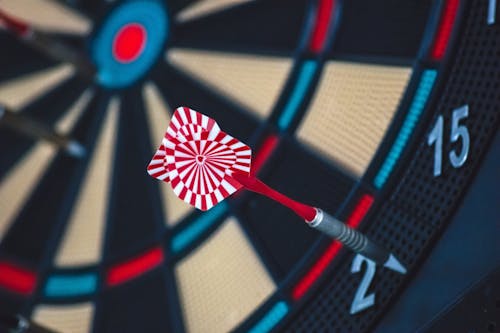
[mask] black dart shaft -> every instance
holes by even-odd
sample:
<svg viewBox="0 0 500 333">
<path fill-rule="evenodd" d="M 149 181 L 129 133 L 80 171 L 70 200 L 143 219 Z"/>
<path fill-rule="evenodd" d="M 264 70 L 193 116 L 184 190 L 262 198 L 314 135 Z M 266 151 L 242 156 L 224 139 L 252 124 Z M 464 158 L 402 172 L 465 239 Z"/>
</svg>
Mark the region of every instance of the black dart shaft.
<svg viewBox="0 0 500 333">
<path fill-rule="evenodd" d="M 28 24 L 11 16 L 0 10 L 0 22 L 2 22 L 9 31 L 13 33 L 28 44 L 57 61 L 71 63 L 81 75 L 92 80 L 95 76 L 96 71 L 95 67 L 88 57 L 81 52 L 71 47 L 59 39 L 39 30 Z"/>
<path fill-rule="evenodd" d="M 85 153 L 85 149 L 81 144 L 67 136 L 58 133 L 45 124 L 29 117 L 10 110 L 5 107 L 0 105 L 0 126 L 5 126 L 25 135 L 37 139 L 43 139 L 66 151 L 70 155 L 76 157 L 82 157 Z"/>
<path fill-rule="evenodd" d="M 95 67 L 88 58 L 82 53 L 70 47 L 61 41 L 44 32 L 31 28 L 30 32 L 24 35 L 23 38 L 26 42 L 55 60 L 70 63 L 75 66 L 78 72 L 87 78 L 92 79 L 94 78 L 96 71 Z"/>
<path fill-rule="evenodd" d="M 315 217 L 311 222 L 307 221 L 308 225 L 328 235 L 333 238 L 338 240 L 353 251 L 362 255 L 378 264 L 403 274 L 405 274 L 407 270 L 403 266 L 389 250 L 373 242 L 367 236 L 343 223 L 337 219 L 327 214 L 320 209 L 316 208 L 317 213 Z"/>
</svg>

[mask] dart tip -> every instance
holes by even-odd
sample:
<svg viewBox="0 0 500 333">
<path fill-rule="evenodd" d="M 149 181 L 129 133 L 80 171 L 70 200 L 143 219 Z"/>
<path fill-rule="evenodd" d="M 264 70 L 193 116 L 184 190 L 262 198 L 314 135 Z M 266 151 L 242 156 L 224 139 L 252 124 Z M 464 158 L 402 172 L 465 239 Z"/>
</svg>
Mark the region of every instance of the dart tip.
<svg viewBox="0 0 500 333">
<path fill-rule="evenodd" d="M 384 262 L 384 267 L 388 268 L 392 270 L 402 274 L 406 274 L 407 270 L 406 269 L 395 256 L 391 253 L 389 257 L 385 263 Z"/>
<path fill-rule="evenodd" d="M 74 157 L 81 158 L 84 156 L 85 156 L 86 152 L 85 148 L 79 143 L 73 140 L 71 142 L 70 140 L 66 146 L 66 150 L 70 155 Z"/>
</svg>

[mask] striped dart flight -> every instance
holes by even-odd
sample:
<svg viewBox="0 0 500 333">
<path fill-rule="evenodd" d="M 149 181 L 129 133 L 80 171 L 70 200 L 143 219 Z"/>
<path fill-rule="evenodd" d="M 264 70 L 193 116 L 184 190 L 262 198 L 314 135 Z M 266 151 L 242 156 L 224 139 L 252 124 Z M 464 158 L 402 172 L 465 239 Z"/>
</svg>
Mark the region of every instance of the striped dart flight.
<svg viewBox="0 0 500 333">
<path fill-rule="evenodd" d="M 200 113 L 186 107 L 179 107 L 174 114 L 162 142 L 147 169 L 149 174 L 156 178 L 170 183 L 176 195 L 183 200 L 201 210 L 207 210 L 220 202 L 243 186 L 230 176 L 235 172 L 249 176 L 251 161 L 251 149 L 243 143 L 222 131 L 214 120 Z"/>
</svg>

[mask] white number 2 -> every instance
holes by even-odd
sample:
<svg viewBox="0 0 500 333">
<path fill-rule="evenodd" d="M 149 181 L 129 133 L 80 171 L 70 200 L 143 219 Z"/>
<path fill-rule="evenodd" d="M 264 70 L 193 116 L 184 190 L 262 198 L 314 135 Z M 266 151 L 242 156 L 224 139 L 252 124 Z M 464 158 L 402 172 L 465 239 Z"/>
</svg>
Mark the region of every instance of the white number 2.
<svg viewBox="0 0 500 333">
<path fill-rule="evenodd" d="M 357 254 L 354 259 L 352 263 L 351 269 L 351 273 L 356 273 L 360 272 L 363 262 L 366 263 L 366 271 L 356 292 L 353 301 L 351 305 L 350 312 L 351 315 L 355 314 L 372 306 L 375 304 L 375 294 L 373 293 L 366 295 L 368 289 L 375 274 L 376 268 L 376 263 L 359 254 Z"/>
<path fill-rule="evenodd" d="M 468 130 L 466 126 L 460 125 L 460 121 L 468 116 L 468 105 L 465 105 L 453 110 L 450 138 L 450 142 L 454 143 L 461 140 L 461 150 L 459 154 L 455 150 L 449 151 L 449 157 L 451 165 L 455 168 L 459 168 L 466 162 L 468 155 L 470 143 L 470 138 Z M 434 157 L 434 164 L 433 173 L 435 177 L 440 176 L 442 171 L 442 155 L 444 123 L 443 116 L 439 115 L 433 128 L 428 137 L 427 144 L 430 146 L 435 144 Z"/>
</svg>

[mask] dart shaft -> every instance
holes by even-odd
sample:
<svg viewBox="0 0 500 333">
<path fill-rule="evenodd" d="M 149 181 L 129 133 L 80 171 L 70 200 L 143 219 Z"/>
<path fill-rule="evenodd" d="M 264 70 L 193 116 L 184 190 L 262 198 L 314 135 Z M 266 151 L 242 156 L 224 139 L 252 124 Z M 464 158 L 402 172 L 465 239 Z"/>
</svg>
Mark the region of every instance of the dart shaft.
<svg viewBox="0 0 500 333">
<path fill-rule="evenodd" d="M 308 225 L 322 232 L 339 241 L 357 253 L 361 254 L 381 265 L 385 264 L 391 255 L 389 251 L 373 242 L 366 236 L 360 232 L 350 227 L 333 217 L 327 214 L 320 209 L 316 208 L 316 216 Z"/>
<path fill-rule="evenodd" d="M 86 56 L 85 56 L 80 52 L 70 47 L 57 39 L 52 37 L 45 33 L 34 29 L 32 29 L 31 33 L 25 35 L 24 39 L 34 47 L 46 54 L 53 59 L 73 64 L 79 72 L 88 78 L 93 78 L 96 72 L 95 67 Z"/>
<path fill-rule="evenodd" d="M 24 40 L 33 47 L 39 50 L 50 57 L 56 60 L 66 62 L 73 64 L 82 75 L 88 78 L 93 78 L 96 72 L 95 67 L 89 59 L 80 52 L 70 47 L 61 41 L 35 28 L 27 23 L 15 18 L 0 10 L 0 20 L 8 30 Z"/>
<path fill-rule="evenodd" d="M 0 105 L 0 126 L 5 126 L 25 135 L 37 139 L 43 139 L 67 151 L 71 155 L 78 157 L 83 153 L 84 148 L 75 141 L 68 137 L 60 134 L 55 131 L 48 126 L 36 120 L 12 111 Z"/>
<path fill-rule="evenodd" d="M 278 202 L 292 210 L 298 215 L 305 220 L 308 221 L 312 220 L 316 214 L 315 208 L 301 203 L 292 199 L 277 191 L 271 188 L 264 183 L 258 179 L 254 177 L 248 177 L 245 175 L 235 173 L 231 176 L 240 183 L 247 189 L 254 192 L 261 194 L 269 198 Z"/>
</svg>

